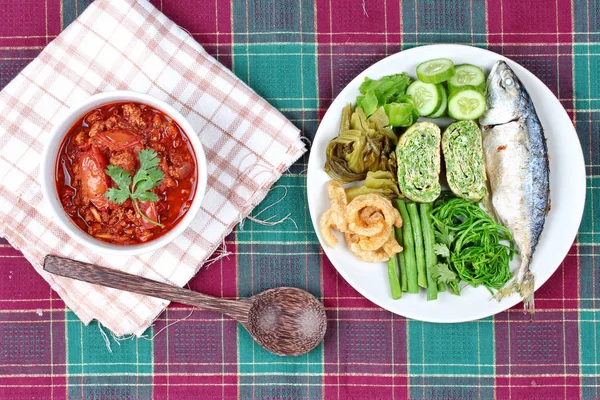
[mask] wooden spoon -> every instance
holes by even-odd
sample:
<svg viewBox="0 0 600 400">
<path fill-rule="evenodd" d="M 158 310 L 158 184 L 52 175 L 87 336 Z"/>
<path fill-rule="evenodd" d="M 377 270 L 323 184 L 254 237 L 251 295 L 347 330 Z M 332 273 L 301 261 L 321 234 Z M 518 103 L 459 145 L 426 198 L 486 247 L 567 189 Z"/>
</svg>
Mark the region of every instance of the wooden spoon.
<svg viewBox="0 0 600 400">
<path fill-rule="evenodd" d="M 275 354 L 285 356 L 296 356 L 304 354 L 316 347 L 323 339 L 326 329 L 327 318 L 322 303 L 311 294 L 298 288 L 284 287 L 270 289 L 246 299 L 232 300 L 218 298 L 115 270 L 60 257 L 49 255 L 45 257 L 44 270 L 50 273 L 99 285 L 141 294 L 194 306 L 201 309 L 219 312 L 229 316 L 238 321 L 263 348 Z"/>
</svg>

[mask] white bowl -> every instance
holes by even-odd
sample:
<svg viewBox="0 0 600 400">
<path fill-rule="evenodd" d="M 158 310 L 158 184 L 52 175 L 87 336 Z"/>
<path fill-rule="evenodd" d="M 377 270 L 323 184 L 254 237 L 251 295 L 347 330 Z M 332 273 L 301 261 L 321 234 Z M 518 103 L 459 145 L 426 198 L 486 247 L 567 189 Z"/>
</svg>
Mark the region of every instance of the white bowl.
<svg viewBox="0 0 600 400">
<path fill-rule="evenodd" d="M 155 250 L 167 244 L 182 233 L 190 224 L 195 217 L 199 209 L 206 190 L 207 178 L 207 171 L 205 154 L 201 143 L 193 128 L 185 118 L 171 106 L 149 95 L 130 91 L 115 91 L 93 95 L 76 107 L 70 109 L 60 122 L 55 125 L 49 135 L 43 154 L 41 166 L 41 178 L 43 195 L 56 223 L 75 240 L 85 246 L 101 254 L 108 254 L 128 256 L 137 255 Z M 64 210 L 58 196 L 55 181 L 55 167 L 60 146 L 65 136 L 73 125 L 83 116 L 90 111 L 106 104 L 127 101 L 140 103 L 150 106 L 163 112 L 174 120 L 185 133 L 195 153 L 197 164 L 197 179 L 195 195 L 191 205 L 184 217 L 167 233 L 146 243 L 135 245 L 115 245 L 98 240 L 82 230 L 71 220 Z"/>
</svg>

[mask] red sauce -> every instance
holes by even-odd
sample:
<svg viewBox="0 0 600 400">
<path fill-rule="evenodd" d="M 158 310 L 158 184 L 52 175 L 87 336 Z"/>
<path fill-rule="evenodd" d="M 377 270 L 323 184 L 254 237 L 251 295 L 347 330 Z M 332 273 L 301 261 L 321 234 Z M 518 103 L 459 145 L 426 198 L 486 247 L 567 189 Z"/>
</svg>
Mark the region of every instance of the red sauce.
<svg viewBox="0 0 600 400">
<path fill-rule="evenodd" d="M 60 147 L 55 169 L 56 188 L 63 208 L 75 224 L 90 235 L 105 242 L 122 245 L 131 245 L 143 243 L 156 239 L 171 230 L 186 214 L 194 198 L 198 175 L 196 158 L 188 138 L 176 122 L 162 112 L 144 104 L 127 102 L 108 104 L 87 113 L 70 128 Z M 159 198 L 159 202 L 138 202 L 141 213 L 165 226 L 161 227 L 147 221 L 137 212 L 130 198 L 120 205 L 109 201 L 104 195 L 107 189 L 117 186 L 105 172 L 107 165 L 112 164 L 127 170 L 133 176 L 140 166 L 138 154 L 142 149 L 153 149 L 161 160 L 159 166 L 165 177 L 157 188 L 152 190 Z"/>
</svg>

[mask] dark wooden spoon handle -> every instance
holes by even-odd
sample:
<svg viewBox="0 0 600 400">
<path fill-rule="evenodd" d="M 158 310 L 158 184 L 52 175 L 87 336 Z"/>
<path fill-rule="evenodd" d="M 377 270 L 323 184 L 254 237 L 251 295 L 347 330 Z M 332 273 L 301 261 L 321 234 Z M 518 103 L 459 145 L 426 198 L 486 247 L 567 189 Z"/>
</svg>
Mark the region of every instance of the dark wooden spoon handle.
<svg viewBox="0 0 600 400">
<path fill-rule="evenodd" d="M 194 306 L 201 309 L 220 312 L 227 315 L 244 324 L 247 322 L 248 315 L 252 302 L 248 300 L 231 300 L 217 298 L 182 288 L 177 287 L 120 271 L 51 255 L 47 255 L 44 262 L 44 270 L 50 273 L 79 280 L 98 285 L 127 291 Z"/>
</svg>

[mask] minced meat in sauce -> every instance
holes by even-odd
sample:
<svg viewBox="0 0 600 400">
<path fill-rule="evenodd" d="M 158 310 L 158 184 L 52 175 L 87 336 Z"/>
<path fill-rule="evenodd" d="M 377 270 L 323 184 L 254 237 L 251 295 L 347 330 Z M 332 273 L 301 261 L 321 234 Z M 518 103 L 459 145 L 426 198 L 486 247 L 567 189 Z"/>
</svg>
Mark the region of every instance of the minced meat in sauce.
<svg viewBox="0 0 600 400">
<path fill-rule="evenodd" d="M 83 230 L 95 238 L 110 243 L 124 245 L 140 244 L 155 239 L 172 229 L 187 212 L 194 197 L 198 173 L 194 152 L 184 132 L 172 119 L 162 112 L 149 106 L 137 103 L 112 103 L 90 111 L 71 127 L 61 145 L 56 166 L 56 185 L 63 208 L 72 220 Z M 115 184 L 106 173 L 107 165 L 111 164 L 122 168 L 133 176 L 139 167 L 138 153 L 145 149 L 153 149 L 160 159 L 159 168 L 164 172 L 164 178 L 158 186 L 152 190 L 159 198 L 158 202 L 139 202 L 140 211 L 154 221 L 160 222 L 164 227 L 148 222 L 136 210 L 130 198 L 120 205 L 109 201 L 104 193 Z"/>
</svg>

